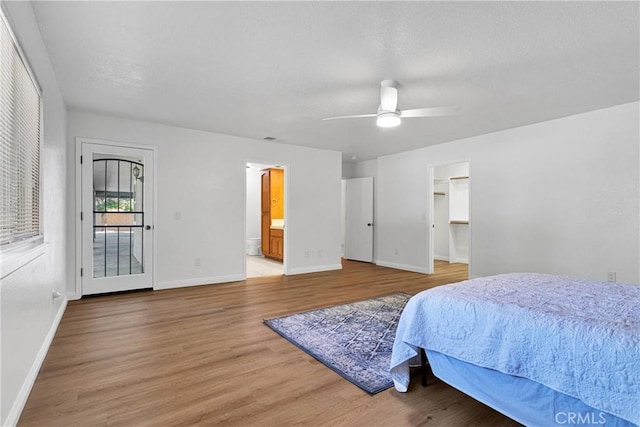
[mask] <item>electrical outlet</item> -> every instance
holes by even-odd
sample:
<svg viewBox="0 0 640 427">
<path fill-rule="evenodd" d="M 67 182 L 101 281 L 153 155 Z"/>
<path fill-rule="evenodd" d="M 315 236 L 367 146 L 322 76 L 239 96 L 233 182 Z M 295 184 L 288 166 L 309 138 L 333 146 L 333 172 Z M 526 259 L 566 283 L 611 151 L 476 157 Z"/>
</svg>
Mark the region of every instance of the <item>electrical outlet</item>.
<svg viewBox="0 0 640 427">
<path fill-rule="evenodd" d="M 310 255 L 309 251 L 305 251 L 304 256 L 305 258 L 309 258 L 309 253 Z"/>
<path fill-rule="evenodd" d="M 607 281 L 610 282 L 616 282 L 616 272 L 608 272 L 607 275 Z"/>
<path fill-rule="evenodd" d="M 322 256 L 322 251 L 320 250 L 318 250 L 318 258 L 321 258 Z"/>
<path fill-rule="evenodd" d="M 194 261 L 194 266 L 199 267 L 201 266 L 201 259 L 199 258 L 195 258 Z"/>
<path fill-rule="evenodd" d="M 182 216 L 181 212 L 180 211 L 176 211 L 174 214 L 174 220 L 181 220 Z"/>
<path fill-rule="evenodd" d="M 395 255 L 398 255 L 399 254 L 399 250 L 396 248 L 394 252 L 395 252 Z"/>
</svg>

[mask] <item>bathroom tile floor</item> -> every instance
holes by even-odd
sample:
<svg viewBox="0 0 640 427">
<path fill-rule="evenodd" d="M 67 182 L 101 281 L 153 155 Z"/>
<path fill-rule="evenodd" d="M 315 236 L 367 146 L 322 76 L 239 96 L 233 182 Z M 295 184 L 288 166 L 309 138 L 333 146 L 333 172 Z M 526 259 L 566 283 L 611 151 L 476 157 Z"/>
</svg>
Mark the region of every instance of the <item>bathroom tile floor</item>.
<svg viewBox="0 0 640 427">
<path fill-rule="evenodd" d="M 247 268 L 247 278 L 263 277 L 268 276 L 283 275 L 283 263 L 260 256 L 246 256 Z"/>
</svg>

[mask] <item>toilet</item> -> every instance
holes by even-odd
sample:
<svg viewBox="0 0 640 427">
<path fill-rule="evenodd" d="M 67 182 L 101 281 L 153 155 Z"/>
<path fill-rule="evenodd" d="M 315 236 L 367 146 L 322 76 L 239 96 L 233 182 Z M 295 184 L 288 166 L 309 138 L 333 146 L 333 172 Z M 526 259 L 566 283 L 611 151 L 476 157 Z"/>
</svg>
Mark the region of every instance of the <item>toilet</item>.
<svg viewBox="0 0 640 427">
<path fill-rule="evenodd" d="M 258 256 L 256 255 L 261 255 L 261 238 L 257 237 L 258 238 L 248 238 L 247 241 L 247 255 Z"/>
</svg>

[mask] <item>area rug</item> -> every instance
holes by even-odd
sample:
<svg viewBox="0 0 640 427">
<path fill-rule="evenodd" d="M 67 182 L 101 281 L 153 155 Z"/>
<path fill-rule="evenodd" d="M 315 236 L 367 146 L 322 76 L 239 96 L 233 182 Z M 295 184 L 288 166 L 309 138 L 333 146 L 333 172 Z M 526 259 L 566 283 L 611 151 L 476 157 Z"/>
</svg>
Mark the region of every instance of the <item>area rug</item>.
<svg viewBox="0 0 640 427">
<path fill-rule="evenodd" d="M 400 314 L 411 296 L 403 293 L 398 293 L 376 298 L 265 320 L 264 323 L 285 338 L 354 384 L 369 393 L 374 394 L 390 388 L 393 384 L 389 371 L 392 347 Z"/>
</svg>

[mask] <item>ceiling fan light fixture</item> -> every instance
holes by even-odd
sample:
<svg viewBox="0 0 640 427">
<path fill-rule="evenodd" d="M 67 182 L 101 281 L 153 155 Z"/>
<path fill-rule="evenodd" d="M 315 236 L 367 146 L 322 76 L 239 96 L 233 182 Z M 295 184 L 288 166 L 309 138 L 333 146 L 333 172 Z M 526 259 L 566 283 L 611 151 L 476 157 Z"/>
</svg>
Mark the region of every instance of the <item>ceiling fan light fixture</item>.
<svg viewBox="0 0 640 427">
<path fill-rule="evenodd" d="M 460 110 L 460 106 L 427 107 L 404 110 L 398 109 L 398 94 L 397 83 L 393 80 L 383 80 L 380 86 L 380 102 L 377 113 L 367 114 L 351 115 L 323 118 L 322 120 L 365 118 L 377 117 L 377 127 L 388 128 L 400 126 L 402 118 L 435 117 L 448 116 L 458 114 Z"/>
<path fill-rule="evenodd" d="M 400 114 L 396 112 L 386 112 L 378 114 L 376 123 L 378 127 L 388 128 L 393 127 L 400 125 L 401 121 Z"/>
</svg>

